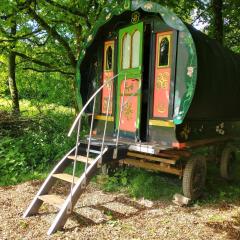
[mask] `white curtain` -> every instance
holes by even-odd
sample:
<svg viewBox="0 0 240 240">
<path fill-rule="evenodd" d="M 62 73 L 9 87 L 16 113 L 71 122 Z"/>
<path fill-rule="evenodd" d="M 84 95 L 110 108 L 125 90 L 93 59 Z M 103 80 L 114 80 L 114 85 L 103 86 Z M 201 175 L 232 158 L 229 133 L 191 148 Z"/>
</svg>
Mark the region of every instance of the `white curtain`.
<svg viewBox="0 0 240 240">
<path fill-rule="evenodd" d="M 128 34 L 127 34 L 123 37 L 123 41 L 122 48 L 123 48 L 122 53 L 122 67 L 123 69 L 127 69 L 130 68 L 130 60 L 131 44 L 131 36 Z"/>
<path fill-rule="evenodd" d="M 137 31 L 133 34 L 132 39 L 132 68 L 135 68 L 139 66 L 139 62 L 140 50 L 140 33 L 141 32 Z"/>
</svg>

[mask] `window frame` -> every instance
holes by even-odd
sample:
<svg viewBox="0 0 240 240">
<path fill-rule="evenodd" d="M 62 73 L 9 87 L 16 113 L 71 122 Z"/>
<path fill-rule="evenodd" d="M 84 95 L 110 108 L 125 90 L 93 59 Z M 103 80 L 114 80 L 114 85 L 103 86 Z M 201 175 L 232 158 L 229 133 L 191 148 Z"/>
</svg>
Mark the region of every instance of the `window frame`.
<svg viewBox="0 0 240 240">
<path fill-rule="evenodd" d="M 170 32 L 158 33 L 157 36 L 157 51 L 156 49 L 157 53 L 156 52 L 157 56 L 156 61 L 157 59 L 156 66 L 158 68 L 167 68 L 171 66 L 172 57 L 171 59 L 172 51 L 172 36 L 173 32 L 172 31 Z M 165 38 L 167 38 L 169 42 L 168 59 L 168 64 L 166 65 L 161 66 L 159 65 L 160 61 L 159 61 L 161 56 L 160 53 L 161 53 L 160 51 L 160 47 L 161 41 Z"/>
<path fill-rule="evenodd" d="M 105 42 L 104 47 L 104 66 L 103 68 L 104 72 L 110 72 L 114 71 L 114 50 L 115 52 L 114 45 L 114 41 L 108 41 L 110 42 Z M 107 69 L 107 51 L 110 46 L 112 49 L 112 67 L 111 69 Z"/>
<path fill-rule="evenodd" d="M 124 33 L 123 38 L 122 36 L 121 47 L 121 68 L 122 70 L 135 69 L 139 68 L 140 64 L 140 55 L 141 39 L 141 31 L 138 30 L 140 29 L 136 29 L 133 33 L 130 34 L 129 32 Z M 132 67 L 132 59 L 133 53 L 132 49 L 133 39 L 134 34 L 138 31 L 140 35 L 139 42 L 140 40 L 139 47 L 139 54 L 138 58 L 139 56 L 138 66 L 136 67 Z M 126 35 L 130 35 L 130 52 L 129 57 L 130 57 L 129 61 L 130 63 L 128 68 L 123 68 L 123 42 Z"/>
</svg>

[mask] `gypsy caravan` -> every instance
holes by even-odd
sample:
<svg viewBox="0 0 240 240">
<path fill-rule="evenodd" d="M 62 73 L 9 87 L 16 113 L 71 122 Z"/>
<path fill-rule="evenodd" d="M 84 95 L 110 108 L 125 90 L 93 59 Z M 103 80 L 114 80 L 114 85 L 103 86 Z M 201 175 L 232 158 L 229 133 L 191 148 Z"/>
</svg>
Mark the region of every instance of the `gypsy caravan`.
<svg viewBox="0 0 240 240">
<path fill-rule="evenodd" d="M 36 214 L 43 202 L 59 206 L 60 210 L 48 232 L 50 234 L 63 227 L 75 204 L 91 178 L 96 172 L 97 168 L 102 167 L 106 172 L 115 166 L 124 164 L 141 168 L 173 174 L 182 178 L 183 192 L 186 197 L 196 200 L 202 193 L 206 176 L 206 162 L 210 157 L 220 163 L 220 174 L 227 179 L 232 179 L 231 167 L 235 157 L 235 144 L 239 135 L 240 103 L 238 99 L 240 92 L 240 57 L 209 38 L 189 25 L 184 23 L 173 13 L 157 3 L 141 1 L 126 2 L 121 6 L 114 7 L 110 13 L 107 9 L 95 26 L 84 45 L 78 61 L 78 98 L 82 97 L 83 107 L 70 130 L 69 135 L 76 129 L 77 133 L 76 146 L 67 153 L 49 175 L 25 213 L 24 217 Z M 57 179 L 71 183 L 70 192 L 66 199 L 48 193 Z M 87 136 L 80 138 L 82 116 L 88 116 L 90 130 Z M 78 162 L 85 162 L 85 172 L 78 178 L 75 173 Z M 70 175 L 63 171 L 72 163 L 74 174 Z M 203 156 L 202 151 L 206 147 L 212 150 L 208 155 Z"/>
</svg>

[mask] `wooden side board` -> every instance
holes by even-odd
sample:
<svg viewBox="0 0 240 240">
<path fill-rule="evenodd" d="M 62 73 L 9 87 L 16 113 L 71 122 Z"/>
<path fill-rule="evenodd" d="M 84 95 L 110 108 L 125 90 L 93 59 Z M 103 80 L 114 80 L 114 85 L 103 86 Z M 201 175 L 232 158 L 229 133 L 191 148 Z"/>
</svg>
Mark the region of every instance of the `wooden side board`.
<svg viewBox="0 0 240 240">
<path fill-rule="evenodd" d="M 203 147 L 208 145 L 219 144 L 226 142 L 228 142 L 234 140 L 234 138 L 232 137 L 227 136 L 225 137 L 220 137 L 207 139 L 199 140 L 195 140 L 190 142 L 182 143 L 181 142 L 181 147 L 179 148 L 185 148 L 183 149 L 192 148 Z"/>
<path fill-rule="evenodd" d="M 170 166 L 171 165 L 162 165 L 155 163 L 148 162 L 140 160 L 128 158 L 125 159 L 121 160 L 120 159 L 120 163 L 132 166 L 149 170 L 158 171 L 172 174 L 180 176 L 182 176 L 182 170 L 180 169 L 175 168 Z"/>
<path fill-rule="evenodd" d="M 160 162 L 168 164 L 170 164 L 174 165 L 179 158 L 171 159 L 164 158 L 160 157 L 147 154 L 143 154 L 134 152 L 129 152 L 128 151 L 127 156 L 134 157 L 142 159 L 144 159 L 152 161 Z"/>
</svg>

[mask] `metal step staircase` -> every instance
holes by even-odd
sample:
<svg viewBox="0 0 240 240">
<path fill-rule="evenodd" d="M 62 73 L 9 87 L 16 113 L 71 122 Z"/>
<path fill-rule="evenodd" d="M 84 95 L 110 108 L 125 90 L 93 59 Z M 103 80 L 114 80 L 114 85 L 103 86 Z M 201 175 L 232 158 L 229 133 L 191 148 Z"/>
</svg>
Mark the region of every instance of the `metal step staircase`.
<svg viewBox="0 0 240 240">
<path fill-rule="evenodd" d="M 57 165 L 50 174 L 43 184 L 30 205 L 22 217 L 27 217 L 32 215 L 37 214 L 39 209 L 44 202 L 57 207 L 61 209 L 60 210 L 57 215 L 48 232 L 48 234 L 52 234 L 63 227 L 68 217 L 72 212 L 73 208 L 81 194 L 83 192 L 90 180 L 95 174 L 101 159 L 105 154 L 108 150 L 108 147 L 104 147 L 103 151 L 94 158 L 87 158 L 87 156 L 77 155 L 77 158 L 73 155 L 75 148 L 70 151 Z M 56 195 L 48 194 L 50 190 L 53 186 L 56 180 L 64 181 L 71 184 L 71 189 L 66 199 L 61 198 L 61 197 Z M 83 174 L 79 177 L 74 176 L 63 172 L 66 167 L 70 165 L 72 161 L 76 161 L 85 162 L 87 165 Z"/>
<path fill-rule="evenodd" d="M 73 131 L 77 126 L 77 138 L 75 147 L 68 152 L 57 164 L 44 182 L 40 189 L 23 215 L 24 219 L 25 218 L 38 213 L 39 209 L 44 202 L 45 202 L 60 209 L 54 221 L 48 231 L 48 235 L 53 233 L 62 228 L 73 211 L 73 209 L 77 201 L 91 179 L 97 171 L 98 167 L 102 166 L 102 164 L 112 160 L 119 160 L 126 157 L 128 146 L 119 144 L 119 128 L 121 119 L 121 115 L 120 113 L 116 142 L 108 145 L 105 141 L 109 114 L 110 102 L 113 91 L 113 84 L 111 84 L 118 75 L 115 75 L 114 77 L 106 81 L 91 97 L 84 106 L 79 114 L 76 118 L 69 132 L 68 136 L 71 136 Z M 95 111 L 96 103 L 96 98 L 106 85 L 110 86 L 109 96 L 108 97 L 106 117 L 103 134 L 101 141 L 95 142 L 92 139 L 92 135 Z M 80 140 L 81 124 L 81 120 L 87 107 L 91 104 L 89 103 L 93 103 L 90 128 L 89 134 L 86 140 Z M 57 195 L 50 193 L 50 191 L 55 184 L 56 180 L 70 183 L 71 187 L 69 193 L 65 199 Z M 84 171 L 80 177 L 76 177 L 76 169 L 78 161 L 85 163 Z M 72 164 L 72 175 L 63 171 Z M 121 114 L 125 105 L 122 102 L 121 109 Z M 126 75 L 125 77 L 125 83 L 126 81 Z M 139 86 L 139 90 L 141 86 Z"/>
</svg>

